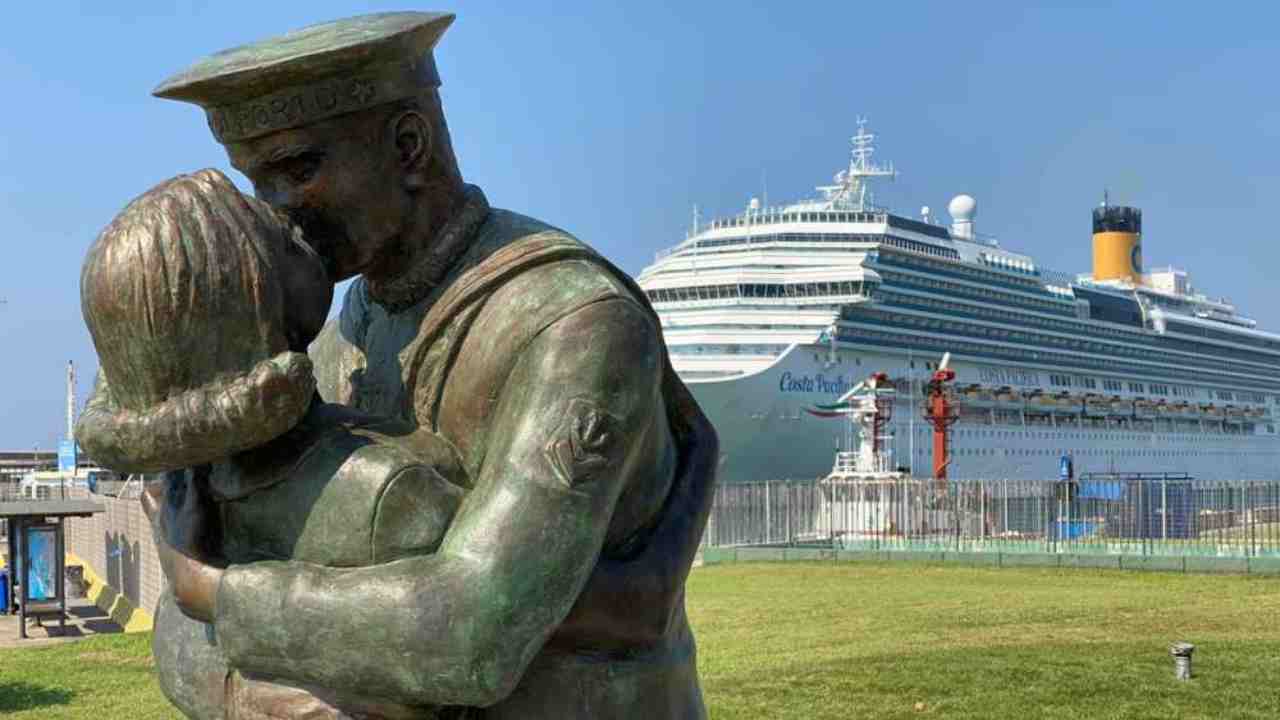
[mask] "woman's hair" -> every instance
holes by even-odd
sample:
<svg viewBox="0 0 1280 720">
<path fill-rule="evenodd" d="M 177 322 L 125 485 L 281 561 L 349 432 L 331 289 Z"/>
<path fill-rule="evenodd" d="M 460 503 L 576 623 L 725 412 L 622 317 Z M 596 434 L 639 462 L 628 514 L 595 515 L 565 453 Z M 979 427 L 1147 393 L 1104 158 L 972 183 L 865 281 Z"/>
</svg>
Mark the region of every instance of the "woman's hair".
<svg viewBox="0 0 1280 720">
<path fill-rule="evenodd" d="M 298 269 L 289 264 L 320 262 L 286 218 L 254 198 L 243 195 L 220 171 L 207 169 L 165 181 L 132 201 L 100 234 L 86 256 L 81 275 L 82 311 L 116 402 L 121 409 L 142 412 L 181 392 L 249 373 L 257 363 L 292 349 L 299 333 L 291 306 L 301 301 L 290 296 L 285 277 L 297 277 Z M 302 351 L 320 327 L 306 328 Z"/>
</svg>

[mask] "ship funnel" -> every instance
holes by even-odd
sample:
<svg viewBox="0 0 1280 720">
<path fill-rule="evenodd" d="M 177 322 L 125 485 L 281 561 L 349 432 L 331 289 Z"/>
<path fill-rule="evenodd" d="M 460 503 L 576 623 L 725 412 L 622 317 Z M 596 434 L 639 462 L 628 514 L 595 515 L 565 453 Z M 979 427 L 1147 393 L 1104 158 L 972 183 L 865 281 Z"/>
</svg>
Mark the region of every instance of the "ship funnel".
<svg viewBox="0 0 1280 720">
<path fill-rule="evenodd" d="M 1094 281 L 1123 280 L 1136 285 L 1141 282 L 1142 270 L 1141 226 L 1141 210 L 1133 207 L 1104 205 L 1093 209 L 1092 217 L 1093 277 Z"/>
</svg>

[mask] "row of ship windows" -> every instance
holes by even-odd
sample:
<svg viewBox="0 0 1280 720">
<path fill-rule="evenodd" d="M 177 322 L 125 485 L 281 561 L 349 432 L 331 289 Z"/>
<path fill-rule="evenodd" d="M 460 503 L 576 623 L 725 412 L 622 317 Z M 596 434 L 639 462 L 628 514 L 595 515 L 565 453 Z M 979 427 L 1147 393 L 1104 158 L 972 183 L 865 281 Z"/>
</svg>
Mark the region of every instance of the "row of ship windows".
<svg viewBox="0 0 1280 720">
<path fill-rule="evenodd" d="M 934 292 L 938 291 L 987 302 L 998 302 L 1016 307 L 1033 309 L 1065 315 L 1074 316 L 1074 309 L 1065 307 L 1060 303 L 1003 292 L 985 287 L 975 287 L 930 277 L 910 276 L 887 270 L 878 265 L 874 268 L 885 283 L 892 283 L 906 288 Z"/>
<path fill-rule="evenodd" d="M 1100 343 L 1077 338 L 1044 335 L 1032 332 L 982 326 L 964 322 L 893 313 L 867 308 L 859 308 L 853 317 L 858 321 L 872 322 L 899 327 L 913 326 L 928 330 L 939 330 L 981 339 L 991 339 L 1030 345 L 1053 346 L 1080 351 L 1103 353 L 1119 356 L 1125 356 L 1155 362 L 1169 362 L 1171 358 L 1167 352 L 1106 343 Z M 1226 362 L 1219 357 L 1205 357 L 1201 355 L 1176 359 L 1183 363 L 1201 362 L 1214 369 L 1223 369 L 1242 374 L 1254 374 L 1259 371 L 1256 367 Z"/>
<path fill-rule="evenodd" d="M 861 342 L 898 348 L 912 348 L 916 350 L 941 353 L 948 351 L 983 357 L 992 357 L 1011 360 L 1021 363 L 1049 363 L 1068 366 L 1086 367 L 1104 371 L 1123 372 L 1138 375 L 1151 373 L 1151 367 L 1131 365 L 1111 359 L 1075 356 L 1040 350 L 1030 350 L 979 343 L 949 338 L 943 339 L 906 335 L 898 333 L 859 328 L 856 333 L 843 329 L 837 339 L 843 342 L 857 343 Z M 1177 366 L 1163 367 L 1160 371 L 1169 375 L 1202 381 L 1215 375 L 1209 371 Z M 1260 382 L 1267 382 L 1268 378 L 1255 374 L 1251 373 Z M 1239 382 L 1234 378 L 1223 378 L 1224 383 Z"/>
<path fill-rule="evenodd" d="M 668 345 L 668 352 L 672 355 L 716 354 L 721 355 L 760 355 L 777 356 L 787 345 L 767 344 L 752 345 L 748 344 L 731 344 L 727 345 Z M 856 364 L 860 365 L 860 358 Z"/>
<path fill-rule="evenodd" d="M 895 236 L 879 236 L 820 234 L 771 234 L 766 235 L 726 239 L 700 240 L 679 249 L 680 255 L 708 255 L 739 251 L 747 246 L 780 243 L 857 243 L 857 245 L 832 249 L 822 248 L 821 252 L 827 253 L 832 251 L 865 252 L 876 246 L 887 246 L 918 254 L 944 258 L 959 262 L 959 254 L 953 249 Z M 788 252 L 804 251 L 804 248 L 788 249 Z"/>
<path fill-rule="evenodd" d="M 709 239 L 699 240 L 681 248 L 681 251 L 776 243 L 857 243 L 876 244 L 884 241 L 888 236 L 871 235 L 816 233 L 808 234 L 784 233 L 770 233 L 723 239 Z M 868 248 L 850 248 L 861 251 Z"/>
<path fill-rule="evenodd" d="M 1280 349 L 1280 341 L 1252 337 L 1170 320 L 1167 325 L 1169 330 L 1202 337 L 1264 348 Z M 1030 300 L 1018 296 L 990 293 L 984 293 L 985 298 L 996 299 L 1009 304 L 1050 309 L 1056 311 L 1064 309 L 1062 304 Z M 915 263 L 892 259 L 888 262 L 909 266 L 913 265 L 927 267 L 933 272 L 947 272 L 954 274 L 960 269 L 953 266 L 927 262 Z M 883 279 L 909 286 L 918 280 L 913 277 L 881 272 Z M 1131 337 L 1121 329 L 1088 326 L 1088 330 L 1118 337 Z M 942 287 L 953 293 L 965 295 L 966 287 L 943 283 L 925 283 L 934 287 Z M 1170 339 L 1196 352 L 1193 343 Z M 1269 361 L 1274 360 L 1273 356 L 1259 354 L 1253 356 Z M 1083 329 L 1087 326 L 1077 325 L 1076 329 Z M 881 262 L 886 260 L 888 256 L 883 256 Z M 1246 350 L 1241 354 L 1248 354 Z"/>
<path fill-rule="evenodd" d="M 910 268 L 918 269 L 933 275 L 947 275 L 966 280 L 992 284 L 1004 285 L 1011 288 L 1041 294 L 1047 293 L 1043 285 L 1035 278 L 1022 278 L 963 264 L 942 262 L 928 258 L 905 257 L 893 252 L 881 252 L 877 259 L 880 263 L 897 264 Z"/>
<path fill-rule="evenodd" d="M 1126 381 L 1103 378 L 1101 385 L 1102 389 L 1113 392 L 1122 392 L 1126 390 L 1131 393 L 1142 394 L 1149 392 L 1154 395 L 1167 395 L 1192 397 L 1196 395 L 1194 388 L 1156 383 L 1145 384 L 1140 382 Z M 1098 385 L 1096 378 L 1059 374 L 1049 374 L 1050 385 L 1057 387 L 1075 387 L 1087 389 L 1097 389 Z M 1225 391 L 1216 391 L 1221 399 L 1234 400 L 1233 393 Z M 1259 394 L 1257 402 L 1264 402 Z M 1241 393 L 1243 401 L 1245 394 Z M 1212 392 L 1206 391 L 1212 396 Z"/>
<path fill-rule="evenodd" d="M 772 284 L 728 284 L 693 286 L 676 288 L 648 290 L 647 294 L 652 302 L 675 302 L 748 298 L 796 298 L 841 296 L 850 297 L 863 294 L 865 290 L 873 288 L 876 284 L 857 281 L 827 282 Z"/>
<path fill-rule="evenodd" d="M 961 430 L 953 431 L 953 436 L 961 438 L 1019 439 L 1101 441 L 1142 442 L 1150 440 L 1151 433 L 1138 434 L 1128 433 L 1121 434 L 1113 433 L 1028 431 L 1014 430 Z M 1207 444 L 1215 442 L 1210 436 L 1194 435 L 1187 438 L 1179 437 L 1178 443 Z M 932 430 L 925 428 L 917 428 L 917 434 L 923 437 L 931 435 Z M 1274 425 L 1267 424 L 1268 432 L 1275 433 Z"/>
<path fill-rule="evenodd" d="M 1195 325 L 1174 321 L 1166 321 L 1166 329 L 1187 334 L 1222 340 L 1242 344 L 1247 344 L 1276 349 L 1280 349 L 1280 341 L 1271 340 L 1220 331 Z"/>
<path fill-rule="evenodd" d="M 801 243 L 863 243 L 869 245 L 885 245 L 902 249 L 921 254 L 948 258 L 959 262 L 960 256 L 954 249 L 890 235 L 843 234 L 821 233 L 800 234 L 796 233 L 770 233 L 735 238 L 698 240 L 680 250 L 690 250 L 776 243 L 796 244 Z M 855 248 L 862 251 L 868 248 Z"/>
<path fill-rule="evenodd" d="M 1228 401 L 1238 401 L 1262 404 L 1267 402 L 1268 396 L 1261 393 L 1240 390 L 1236 391 L 1173 385 L 1161 383 L 1149 383 L 1103 378 L 1100 383 L 1103 390 L 1119 393 L 1127 391 L 1139 395 L 1148 394 L 1192 398 L 1198 397 Z M 1097 389 L 1099 385 L 1096 378 L 1084 376 L 1050 373 L 1048 377 L 1050 386 L 1065 388 Z M 926 381 L 916 381 L 913 386 L 902 380 L 894 384 L 898 392 L 925 393 Z M 935 363 L 927 363 L 929 371 L 935 369 Z M 814 362 L 820 362 L 820 356 L 814 353 Z M 912 361 L 910 369 L 915 369 L 916 363 Z M 1280 394 L 1273 398 L 1280 403 Z"/>
<path fill-rule="evenodd" d="M 1035 277 L 1039 271 L 994 267 L 990 270 L 960 264 L 960 256 L 954 249 L 890 235 L 814 234 L 783 233 L 724 239 L 699 240 L 681 249 L 681 253 L 697 253 L 701 250 L 781 243 L 855 243 L 904 250 L 923 257 L 911 257 L 892 252 L 882 252 L 879 258 L 881 262 L 920 269 L 933 274 L 941 274 L 1037 293 L 1044 293 L 1044 288 Z M 849 247 L 850 251 L 865 251 L 867 247 Z M 952 262 L 940 262 L 929 258 L 941 258 Z M 1027 275 L 1025 279 L 1014 274 Z"/>
<path fill-rule="evenodd" d="M 817 211 L 811 212 L 766 212 L 716 220 L 710 224 L 710 229 L 745 227 L 767 224 L 807 222 L 883 223 L 888 219 L 883 214 L 862 212 Z"/>
<path fill-rule="evenodd" d="M 1280 349 L 1280 341 L 1247 336 L 1169 320 L 1168 329 L 1192 335 L 1263 348 Z M 914 266 L 936 273 L 975 275 L 988 283 L 992 280 L 971 269 L 952 265 L 926 261 L 914 262 L 894 257 L 890 254 L 881 255 L 880 261 L 909 267 Z M 993 293 L 981 293 L 985 297 L 1016 305 L 1046 308 L 1060 312 L 1064 306 L 1059 303 L 1046 303 L 1015 296 Z M 916 279 L 882 272 L 885 281 L 892 279 L 896 282 L 909 286 Z M 964 294 L 966 287 L 942 283 L 925 283 L 935 287 L 943 287 L 953 293 Z M 1127 336 L 1122 330 L 1110 328 L 1098 328 L 1101 332 L 1119 337 Z M 1258 353 L 1257 357 L 1273 358 Z M 1033 289 L 1040 289 L 1037 285 Z M 1191 342 L 1184 345 L 1191 346 Z"/>
<path fill-rule="evenodd" d="M 1231 450 L 1162 450 L 1090 448 L 1061 448 L 1057 449 L 1029 448 L 1022 449 L 1016 448 L 1005 449 L 989 448 L 957 448 L 954 453 L 958 456 L 994 456 L 1002 453 L 1006 456 L 1043 456 L 1060 457 L 1065 454 L 1075 457 L 1096 456 L 1161 457 L 1195 457 L 1227 454 L 1234 455 L 1249 451 Z M 925 455 L 925 450 L 917 448 L 917 455 Z"/>
<path fill-rule="evenodd" d="M 992 307 L 977 306 L 891 292 L 882 288 L 877 290 L 874 297 L 879 302 L 902 308 L 929 311 L 944 311 L 953 315 L 1004 322 L 1033 325 L 1047 329 L 1079 335 L 1101 335 L 1124 341 L 1146 345 L 1162 349 L 1173 349 L 1200 354 L 1227 356 L 1243 361 L 1275 364 L 1280 359 L 1273 355 L 1236 348 L 1230 348 L 1166 336 L 1153 336 L 1137 330 L 1128 332 L 1102 325 L 1060 320 L 1016 313 Z"/>
</svg>

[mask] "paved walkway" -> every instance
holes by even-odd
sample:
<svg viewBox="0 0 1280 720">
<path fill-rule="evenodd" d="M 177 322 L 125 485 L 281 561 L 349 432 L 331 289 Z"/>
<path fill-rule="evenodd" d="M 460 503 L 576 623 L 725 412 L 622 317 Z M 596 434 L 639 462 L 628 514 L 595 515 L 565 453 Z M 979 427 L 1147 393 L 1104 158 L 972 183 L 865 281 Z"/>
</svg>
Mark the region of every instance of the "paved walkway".
<svg viewBox="0 0 1280 720">
<path fill-rule="evenodd" d="M 19 639 L 18 617 L 14 615 L 0 615 L 0 648 L 11 648 L 30 647 L 70 641 L 102 634 L 119 633 L 123 631 L 120 626 L 110 620 L 109 616 L 84 598 L 68 599 L 66 628 L 59 630 L 57 619 L 44 619 L 41 626 L 37 626 L 33 619 L 28 618 L 28 640 Z"/>
</svg>

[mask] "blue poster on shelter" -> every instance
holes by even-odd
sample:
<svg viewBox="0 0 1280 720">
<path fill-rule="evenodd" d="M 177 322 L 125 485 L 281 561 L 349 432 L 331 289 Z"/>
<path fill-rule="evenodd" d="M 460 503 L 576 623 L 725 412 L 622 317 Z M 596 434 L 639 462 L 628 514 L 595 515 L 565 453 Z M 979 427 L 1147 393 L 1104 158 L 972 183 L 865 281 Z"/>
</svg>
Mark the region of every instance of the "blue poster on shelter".
<svg viewBox="0 0 1280 720">
<path fill-rule="evenodd" d="M 50 601 L 57 599 L 57 574 L 58 566 L 56 554 L 57 547 L 55 529 L 51 527 L 27 527 L 25 531 L 24 543 L 27 553 L 28 562 L 27 571 L 27 598 L 32 601 Z"/>
<path fill-rule="evenodd" d="M 74 440 L 61 440 L 58 445 L 58 468 L 60 472 L 75 472 L 77 464 L 77 447 Z"/>
</svg>

